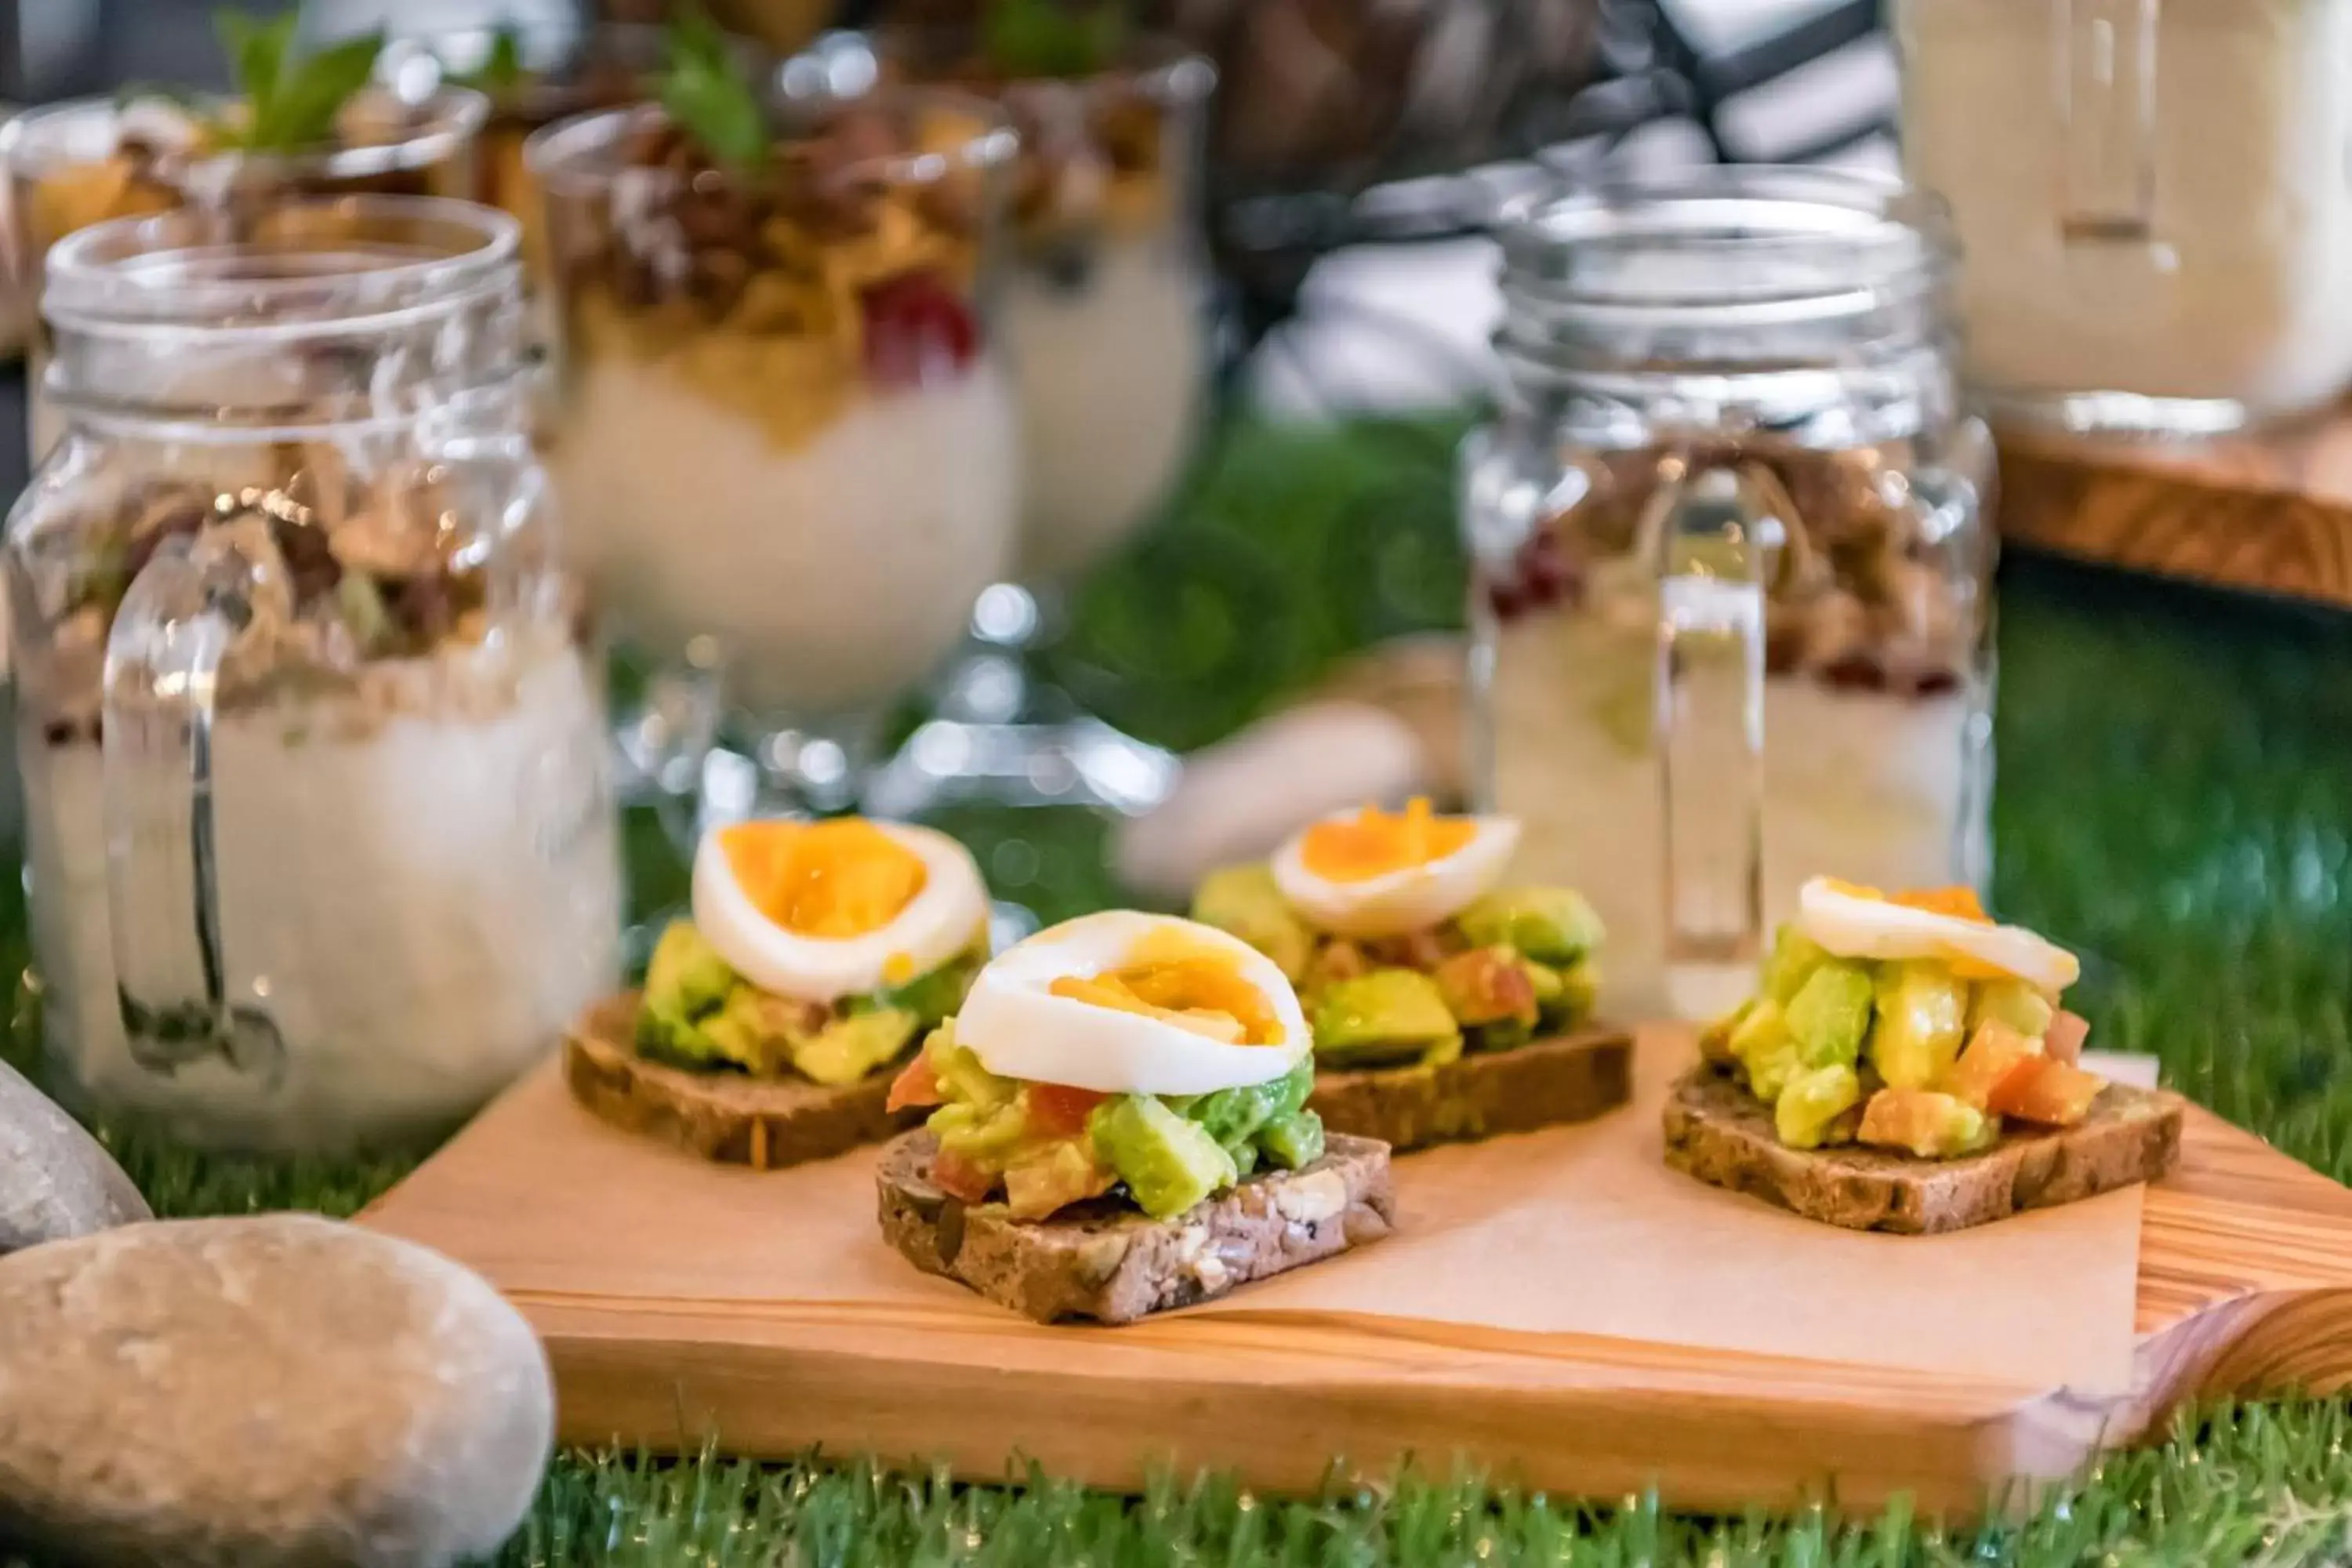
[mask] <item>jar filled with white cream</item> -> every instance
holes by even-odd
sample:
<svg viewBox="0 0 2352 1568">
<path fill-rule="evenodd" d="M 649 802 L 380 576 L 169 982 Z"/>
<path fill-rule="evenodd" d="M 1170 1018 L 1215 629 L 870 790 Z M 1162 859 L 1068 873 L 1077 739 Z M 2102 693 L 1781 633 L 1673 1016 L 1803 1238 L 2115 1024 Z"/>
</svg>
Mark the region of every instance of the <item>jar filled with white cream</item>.
<svg viewBox="0 0 2352 1568">
<path fill-rule="evenodd" d="M 2315 407 L 2352 387 L 2352 0 L 1896 0 L 1893 12 L 1903 62 L 1905 162 L 1909 177 L 1949 204 L 1964 259 L 1960 288 L 1967 375 L 2000 418 L 2075 429 L 2201 435 Z"/>
</svg>

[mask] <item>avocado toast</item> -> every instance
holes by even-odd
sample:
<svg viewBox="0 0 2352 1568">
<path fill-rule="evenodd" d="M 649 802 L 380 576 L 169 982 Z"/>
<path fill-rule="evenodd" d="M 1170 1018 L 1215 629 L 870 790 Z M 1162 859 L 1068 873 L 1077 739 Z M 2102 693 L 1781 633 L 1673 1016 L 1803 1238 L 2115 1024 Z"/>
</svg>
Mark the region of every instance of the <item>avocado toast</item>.
<svg viewBox="0 0 2352 1568">
<path fill-rule="evenodd" d="M 1818 878 L 1801 891 L 1799 920 L 1781 931 L 1763 966 L 1758 995 L 1701 1035 L 1703 1063 L 1673 1089 L 1663 1117 L 1666 1163 L 1703 1181 L 1764 1198 L 1809 1218 L 1849 1228 L 1925 1234 L 1955 1230 L 2157 1178 L 2177 1159 L 2185 1105 L 2177 1095 L 2112 1083 L 2078 1065 L 2088 1025 L 2057 1005 L 2079 971 L 2073 956 L 2020 928 L 1994 925 L 1965 888 L 1894 895 Z"/>
<path fill-rule="evenodd" d="M 986 954 L 986 900 L 976 867 L 960 845 L 928 829 L 846 818 L 824 823 L 756 822 L 714 830 L 697 852 L 693 919 L 672 921 L 657 942 L 643 988 L 593 1006 L 567 1034 L 564 1075 L 575 1100 L 605 1121 L 714 1160 L 769 1169 L 831 1156 L 886 1137 L 912 1121 L 887 1107 L 891 1080 L 926 1033 L 956 1008 Z"/>
<path fill-rule="evenodd" d="M 1325 820 L 1290 840 L 1270 863 L 1233 866 L 1211 874 L 1195 893 L 1193 918 L 1234 933 L 1265 952 L 1297 984 L 1314 1028 L 1317 1074 L 1311 1104 L 1333 1131 L 1380 1139 L 1399 1151 L 1591 1119 L 1626 1102 L 1631 1091 L 1632 1035 L 1591 1021 L 1602 928 L 1588 901 L 1568 888 L 1502 885 L 1517 827 L 1508 818 L 1438 817 L 1420 800 L 1398 815 L 1368 810 Z"/>
<path fill-rule="evenodd" d="M 938 1026 L 894 1087 L 886 1108 L 931 1107 L 927 1127 L 891 1145 L 877 1173 L 878 1220 L 885 1238 L 919 1269 L 958 1280 L 1002 1305 L 1044 1322 L 1072 1317 L 1115 1323 L 1202 1300 L 1386 1236 L 1393 1216 L 1386 1145 L 1327 1133 L 1306 1103 L 1314 1078 L 1309 1031 L 1295 994 L 1272 962 L 1228 934 L 1174 918 L 1111 910 L 1046 930 L 997 956 L 975 979 L 960 1014 Z"/>
</svg>

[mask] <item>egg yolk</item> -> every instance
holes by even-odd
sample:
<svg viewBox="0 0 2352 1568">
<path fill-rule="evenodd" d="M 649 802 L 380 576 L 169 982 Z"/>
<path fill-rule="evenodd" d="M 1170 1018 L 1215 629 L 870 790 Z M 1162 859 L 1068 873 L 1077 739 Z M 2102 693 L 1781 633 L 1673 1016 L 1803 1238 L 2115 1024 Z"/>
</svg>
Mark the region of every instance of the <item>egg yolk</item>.
<svg viewBox="0 0 2352 1568">
<path fill-rule="evenodd" d="M 1361 881 L 1390 873 L 1423 866 L 1456 854 L 1472 841 L 1477 827 L 1471 819 L 1436 816 L 1425 797 L 1414 797 L 1402 814 L 1386 814 L 1369 805 L 1354 817 L 1322 821 L 1307 829 L 1301 842 L 1301 859 L 1307 871 L 1326 880 L 1343 883 Z"/>
<path fill-rule="evenodd" d="M 1280 1042 L 1281 1026 L 1263 994 L 1220 955 L 1148 960 L 1089 976 L 1063 976 L 1051 983 L 1050 994 L 1122 1012 L 1152 1017 L 1225 1045 L 1264 1045 Z"/>
<path fill-rule="evenodd" d="M 1847 896 L 1868 900 L 1885 902 L 1979 924 L 1993 924 L 1972 888 L 1958 885 L 1929 889 L 1906 890 L 1889 895 L 1875 888 L 1846 882 L 1834 879 L 1825 879 L 1826 886 Z"/>
<path fill-rule="evenodd" d="M 924 889 L 928 871 L 920 857 L 871 824 L 855 817 L 813 823 L 763 822 L 742 824 L 721 830 L 721 847 L 736 879 L 756 909 L 776 924 L 797 934 L 829 939 L 863 936 L 888 925 Z"/>
</svg>

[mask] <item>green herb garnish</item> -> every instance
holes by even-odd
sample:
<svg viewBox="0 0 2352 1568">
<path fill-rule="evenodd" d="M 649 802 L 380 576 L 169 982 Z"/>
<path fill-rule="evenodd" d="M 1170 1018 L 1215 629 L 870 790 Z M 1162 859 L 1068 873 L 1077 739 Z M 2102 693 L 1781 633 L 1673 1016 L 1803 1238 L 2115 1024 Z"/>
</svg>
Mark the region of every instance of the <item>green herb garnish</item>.
<svg viewBox="0 0 2352 1568">
<path fill-rule="evenodd" d="M 989 61 L 1008 76 L 1017 78 L 1076 78 L 1094 74 L 1106 68 L 1117 55 L 1126 37 L 1126 16 L 1117 4 L 1068 5 L 1057 0 L 993 0 L 982 22 L 982 45 Z"/>
<path fill-rule="evenodd" d="M 527 78 L 521 52 L 521 32 L 511 23 L 502 23 L 494 30 L 487 58 L 471 71 L 451 78 L 454 82 L 496 96 L 506 95 L 523 85 Z"/>
<path fill-rule="evenodd" d="M 767 118 L 754 89 L 739 69 L 726 34 L 698 9 L 689 9 L 672 22 L 665 35 L 665 70 L 659 85 L 659 100 L 674 122 L 698 142 L 720 164 L 745 171 L 760 169 L 767 159 L 770 140 Z"/>
<path fill-rule="evenodd" d="M 215 23 L 247 110 L 243 122 L 215 118 L 206 123 L 215 145 L 253 152 L 289 152 L 315 147 L 332 141 L 339 113 L 351 98 L 370 81 L 385 39 L 380 31 L 335 44 L 310 55 L 293 55 L 295 15 L 263 21 L 235 11 L 217 12 Z"/>
</svg>

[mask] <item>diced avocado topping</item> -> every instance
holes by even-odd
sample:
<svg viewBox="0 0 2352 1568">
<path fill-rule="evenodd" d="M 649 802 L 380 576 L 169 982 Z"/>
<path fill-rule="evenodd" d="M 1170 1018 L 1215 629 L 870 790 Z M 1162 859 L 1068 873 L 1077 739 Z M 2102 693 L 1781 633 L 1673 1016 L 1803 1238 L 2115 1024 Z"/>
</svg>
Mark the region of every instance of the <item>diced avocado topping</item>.
<svg viewBox="0 0 2352 1568">
<path fill-rule="evenodd" d="M 1325 1144 L 1325 1129 L 1319 1117 L 1311 1112 L 1294 1111 L 1265 1123 L 1257 1135 L 1257 1144 L 1271 1163 L 1285 1170 L 1300 1170 L 1321 1157 Z"/>
<path fill-rule="evenodd" d="M 1871 1062 L 1888 1086 L 1898 1089 L 1927 1089 L 1937 1082 L 1955 1062 L 1967 1035 L 1968 987 L 1944 963 L 1922 960 L 1880 965 L 1875 992 L 1876 1022 L 1869 1039 Z"/>
<path fill-rule="evenodd" d="M 1315 932 L 1282 895 L 1268 867 L 1262 862 L 1227 867 L 1210 873 L 1196 890 L 1190 917 L 1241 939 L 1270 958 L 1294 984 L 1304 978 L 1316 943 Z"/>
<path fill-rule="evenodd" d="M 1203 1127 L 1180 1115 L 1152 1095 L 1128 1094 L 1107 1102 L 1093 1112 L 1089 1126 L 1098 1157 L 1116 1173 L 1139 1207 L 1150 1217 L 1162 1220 L 1181 1215 L 1240 1177 L 1233 1156 Z"/>
<path fill-rule="evenodd" d="M 1439 963 L 1431 975 L 1451 1016 L 1465 1027 L 1514 1021 L 1532 1026 L 1540 1016 L 1539 994 L 1532 963 L 1507 946 L 1486 946 L 1451 955 Z"/>
<path fill-rule="evenodd" d="M 820 1085 L 839 1086 L 857 1081 L 899 1056 L 919 1033 L 920 1021 L 914 1013 L 896 1008 L 881 1008 L 835 1019 L 812 1037 L 792 1041 L 788 1057 L 797 1072 Z"/>
<path fill-rule="evenodd" d="M 918 1029 L 928 1031 L 959 1010 L 972 980 L 990 957 L 987 937 L 984 930 L 973 944 L 939 967 L 877 994 L 872 1001 L 878 1008 L 901 1010 L 915 1016 Z"/>
<path fill-rule="evenodd" d="M 645 1008 L 690 1022 L 722 1008 L 739 979 L 731 968 L 689 921 L 672 921 L 658 940 L 650 961 L 643 992 Z"/>
<path fill-rule="evenodd" d="M 1832 1123 L 1862 1101 L 1862 1088 L 1858 1074 L 1851 1065 L 1832 1065 L 1801 1071 L 1788 1083 L 1775 1103 L 1775 1126 L 1780 1142 L 1790 1148 L 1813 1149 L 1830 1141 Z"/>
<path fill-rule="evenodd" d="M 1230 1089 L 1200 1096 L 1185 1103 L 1181 1113 L 1240 1158 L 1240 1149 L 1250 1144 L 1268 1124 L 1300 1111 L 1312 1090 L 1314 1064 L 1311 1058 L 1302 1060 L 1289 1075 L 1258 1085 Z"/>
<path fill-rule="evenodd" d="M 1469 942 L 1480 946 L 1505 945 L 1537 962 L 1556 967 L 1570 964 L 1596 949 L 1604 938 L 1603 924 L 1589 901 L 1573 889 L 1555 886 L 1498 889 L 1480 897 L 1456 917 L 1456 924 Z"/>
<path fill-rule="evenodd" d="M 1328 1059 L 1353 1064 L 1412 1058 L 1435 1063 L 1458 1058 L 1462 1045 L 1461 1032 L 1435 982 L 1428 975 L 1408 969 L 1389 968 L 1335 982 L 1323 989 L 1316 1001 L 1314 1022 L 1317 1053 Z"/>
<path fill-rule="evenodd" d="M 1759 990 L 1764 997 L 1785 1005 L 1793 998 L 1815 967 L 1831 957 L 1826 951 L 1794 928 L 1784 924 L 1777 931 L 1774 947 L 1765 962 Z"/>
<path fill-rule="evenodd" d="M 2024 981 L 2011 978 L 1979 983 L 1971 986 L 1967 1026 L 1970 1037 L 1986 1021 L 1997 1021 L 2028 1039 L 2045 1037 L 2056 1015 L 2053 1004 Z"/>
<path fill-rule="evenodd" d="M 1012 1104 L 1019 1092 L 1019 1081 L 991 1073 L 974 1052 L 955 1041 L 952 1020 L 932 1032 L 924 1050 L 949 1104 L 964 1104 L 992 1110 Z"/>
<path fill-rule="evenodd" d="M 1769 1102 L 1776 1100 L 1785 1085 L 1803 1067 L 1780 1005 L 1767 1000 L 1759 1000 L 1747 1011 L 1730 1035 L 1729 1050 L 1746 1071 L 1753 1094 Z"/>
<path fill-rule="evenodd" d="M 1888 1088 L 1874 1092 L 1865 1108 L 1857 1135 L 1862 1142 L 1901 1150 L 1921 1158 L 1952 1158 L 1986 1148 L 1998 1138 L 1998 1121 L 1951 1095 L 1933 1091 Z"/>
<path fill-rule="evenodd" d="M 1827 958 L 1814 965 L 1783 1009 L 1786 1025 L 1804 1065 L 1810 1068 L 1852 1068 L 1858 1062 L 1871 1025 L 1874 998 L 1874 974 L 1865 963 Z"/>
</svg>

